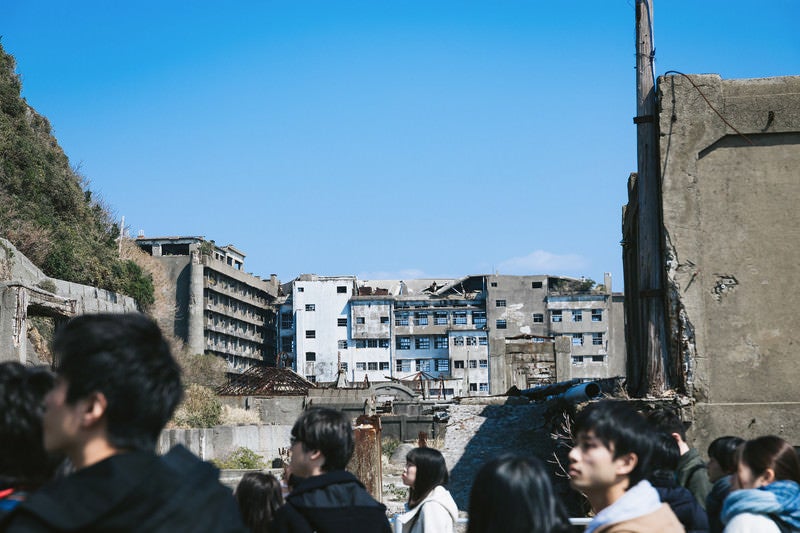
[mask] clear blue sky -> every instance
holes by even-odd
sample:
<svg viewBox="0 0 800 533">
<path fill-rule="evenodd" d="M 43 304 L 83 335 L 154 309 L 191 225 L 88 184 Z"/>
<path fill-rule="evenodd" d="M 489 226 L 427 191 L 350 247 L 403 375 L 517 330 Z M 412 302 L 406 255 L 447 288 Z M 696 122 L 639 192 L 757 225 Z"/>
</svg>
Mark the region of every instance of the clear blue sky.
<svg viewBox="0 0 800 533">
<path fill-rule="evenodd" d="M 363 278 L 454 277 L 476 273 L 585 275 L 599 281 L 606 270 L 614 275 L 614 290 L 623 289 L 620 222 L 628 174 L 635 170 L 634 1 L 340 1 L 139 1 L 135 2 L 4 0 L 0 25 L 3 47 L 16 58 L 27 102 L 48 118 L 62 147 L 117 217 L 124 216 L 132 235 L 202 235 L 221 244 L 232 243 L 246 253 L 245 269 L 263 277 L 276 272 L 284 282 L 302 273 L 355 274 Z M 800 1 L 655 0 L 656 72 L 719 73 L 725 78 L 800 75 Z"/>
</svg>

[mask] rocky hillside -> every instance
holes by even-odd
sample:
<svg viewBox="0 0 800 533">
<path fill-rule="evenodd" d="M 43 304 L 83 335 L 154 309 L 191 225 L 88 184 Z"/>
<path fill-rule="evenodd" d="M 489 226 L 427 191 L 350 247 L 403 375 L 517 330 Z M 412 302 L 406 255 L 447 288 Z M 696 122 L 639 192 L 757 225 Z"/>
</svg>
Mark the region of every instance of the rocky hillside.
<svg viewBox="0 0 800 533">
<path fill-rule="evenodd" d="M 11 242 L 50 277 L 91 285 L 130 295 L 145 307 L 153 301 L 152 279 L 133 260 L 119 260 L 117 240 L 121 231 L 107 209 L 95 198 L 83 179 L 70 165 L 67 157 L 52 134 L 48 120 L 37 113 L 21 96 L 21 82 L 15 71 L 15 60 L 0 47 L 0 234 Z"/>
</svg>

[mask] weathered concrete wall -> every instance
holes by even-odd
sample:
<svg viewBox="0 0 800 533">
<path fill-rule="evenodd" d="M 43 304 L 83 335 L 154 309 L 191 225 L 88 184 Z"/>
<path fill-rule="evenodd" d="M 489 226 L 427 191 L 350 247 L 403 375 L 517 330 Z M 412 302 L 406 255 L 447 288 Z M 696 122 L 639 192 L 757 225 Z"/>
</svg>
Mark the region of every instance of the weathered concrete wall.
<svg viewBox="0 0 800 533">
<path fill-rule="evenodd" d="M 157 453 L 162 454 L 177 444 L 182 444 L 199 457 L 205 460 L 223 458 L 239 447 L 246 447 L 262 456 L 268 461 L 279 457 L 278 449 L 289 447 L 291 425 L 248 425 L 244 426 L 218 426 L 213 428 L 171 429 L 164 430 L 160 436 L 157 448 Z"/>
<path fill-rule="evenodd" d="M 800 216 L 795 204 L 800 196 L 800 77 L 736 80 L 723 80 L 717 75 L 690 76 L 696 87 L 681 75 L 659 78 L 663 215 L 671 365 L 681 371 L 685 387 L 697 401 L 694 416 L 694 439 L 702 446 L 721 434 L 736 434 L 747 437 L 769 433 L 779 434 L 795 445 L 800 445 L 800 390 L 797 386 L 797 348 L 800 343 L 793 289 L 800 272 Z M 711 109 L 712 105 L 727 120 L 728 125 Z"/>
</svg>

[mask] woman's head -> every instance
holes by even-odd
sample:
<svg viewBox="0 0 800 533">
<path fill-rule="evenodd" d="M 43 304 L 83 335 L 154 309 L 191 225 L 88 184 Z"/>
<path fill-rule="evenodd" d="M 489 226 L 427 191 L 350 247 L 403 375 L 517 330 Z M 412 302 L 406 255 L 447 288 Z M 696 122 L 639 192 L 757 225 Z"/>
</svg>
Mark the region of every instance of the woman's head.
<svg viewBox="0 0 800 533">
<path fill-rule="evenodd" d="M 776 436 L 763 436 L 746 442 L 738 449 L 737 482 L 738 487 L 746 489 L 762 487 L 775 481 L 788 480 L 800 483 L 800 460 L 794 448 L 782 439 Z"/>
<path fill-rule="evenodd" d="M 745 441 L 741 438 L 733 436 L 724 436 L 718 438 L 711 442 L 708 449 L 709 462 L 708 463 L 708 471 L 709 479 L 714 482 L 723 477 L 737 471 L 736 454 L 737 448 Z"/>
<path fill-rule="evenodd" d="M 569 531 L 569 521 L 565 512 L 556 498 L 548 475 L 541 462 L 535 459 L 509 455 L 504 455 L 485 464 L 477 474 L 470 493 L 468 533 L 486 533 L 499 530 L 505 533 L 527 533 L 533 530 L 548 533 Z"/>
<path fill-rule="evenodd" d="M 244 475 L 236 488 L 235 495 L 243 521 L 252 532 L 265 533 L 269 531 L 268 526 L 274 516 L 275 511 L 284 504 L 280 483 L 274 475 L 257 472 L 249 472 Z"/>
<path fill-rule="evenodd" d="M 438 450 L 426 448 L 415 448 L 408 453 L 406 459 L 406 466 L 402 475 L 403 482 L 410 487 L 409 496 L 409 507 L 414 507 L 421 501 L 437 486 L 447 484 L 449 477 L 446 463 L 444 458 Z"/>
</svg>

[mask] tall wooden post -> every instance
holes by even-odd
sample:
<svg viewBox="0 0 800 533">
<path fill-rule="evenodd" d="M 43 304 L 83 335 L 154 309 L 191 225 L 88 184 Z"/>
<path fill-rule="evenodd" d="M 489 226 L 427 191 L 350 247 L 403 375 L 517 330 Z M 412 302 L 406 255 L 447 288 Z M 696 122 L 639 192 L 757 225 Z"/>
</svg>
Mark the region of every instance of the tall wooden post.
<svg viewBox="0 0 800 533">
<path fill-rule="evenodd" d="M 653 42 L 652 38 L 653 0 L 636 0 L 636 48 L 637 116 L 634 120 L 637 126 L 638 182 L 638 292 L 631 300 L 638 303 L 640 322 L 629 326 L 638 328 L 639 346 L 629 347 L 640 361 L 638 375 L 646 382 L 632 384 L 636 395 L 649 394 L 659 396 L 668 386 L 666 375 L 667 361 L 664 297 L 664 264 L 662 248 L 661 184 L 659 164 L 658 130 L 657 125 Z"/>
</svg>

